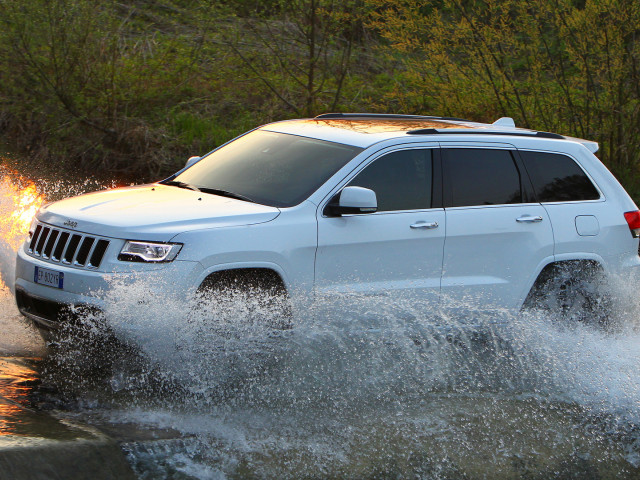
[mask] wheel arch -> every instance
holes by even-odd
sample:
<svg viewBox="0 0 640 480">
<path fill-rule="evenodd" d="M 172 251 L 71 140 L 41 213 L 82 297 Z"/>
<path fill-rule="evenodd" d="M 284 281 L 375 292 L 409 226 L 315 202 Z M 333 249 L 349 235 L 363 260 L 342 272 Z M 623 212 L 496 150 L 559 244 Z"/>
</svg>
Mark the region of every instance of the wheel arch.
<svg viewBox="0 0 640 480">
<path fill-rule="evenodd" d="M 279 285 L 288 296 L 290 290 L 284 270 L 280 266 L 270 263 L 240 263 L 238 264 L 228 264 L 218 265 L 204 271 L 196 283 L 196 289 L 200 290 L 221 281 L 227 281 L 240 278 L 244 279 L 255 278 L 258 284 Z"/>
<path fill-rule="evenodd" d="M 549 280 L 563 272 L 589 272 L 601 274 L 606 273 L 605 265 L 601 257 L 594 254 L 586 254 L 577 256 L 557 257 L 553 260 L 542 265 L 527 291 L 523 301 L 521 307 L 525 308 L 535 300 L 538 294 L 542 291 Z"/>
</svg>

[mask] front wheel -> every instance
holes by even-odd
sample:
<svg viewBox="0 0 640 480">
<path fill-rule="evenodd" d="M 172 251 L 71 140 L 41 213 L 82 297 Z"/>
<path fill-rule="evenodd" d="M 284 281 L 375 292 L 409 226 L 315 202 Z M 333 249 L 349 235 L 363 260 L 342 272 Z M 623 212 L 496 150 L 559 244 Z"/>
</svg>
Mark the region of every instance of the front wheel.
<svg viewBox="0 0 640 480">
<path fill-rule="evenodd" d="M 247 324 L 274 329 L 288 329 L 292 327 L 292 311 L 289 297 L 281 279 L 275 272 L 265 269 L 244 269 L 218 272 L 208 277 L 199 289 L 199 299 L 202 306 L 214 316 L 226 317 L 231 316 Z"/>
<path fill-rule="evenodd" d="M 234 395 L 278 369 L 287 351 L 287 339 L 292 331 L 292 311 L 288 294 L 281 279 L 276 273 L 263 269 L 218 272 L 207 278 L 199 290 L 194 311 L 190 315 L 192 325 L 184 333 L 186 337 L 185 349 L 182 353 L 186 362 L 190 365 L 190 376 L 196 379 L 196 385 L 206 385 L 206 393 L 220 400 Z"/>
</svg>

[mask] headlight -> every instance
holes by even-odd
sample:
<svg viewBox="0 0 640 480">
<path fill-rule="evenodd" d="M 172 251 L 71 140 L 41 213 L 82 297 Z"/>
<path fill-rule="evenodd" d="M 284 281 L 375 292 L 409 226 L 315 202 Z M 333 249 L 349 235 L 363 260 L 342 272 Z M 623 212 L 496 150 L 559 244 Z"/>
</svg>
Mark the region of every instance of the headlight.
<svg viewBox="0 0 640 480">
<path fill-rule="evenodd" d="M 122 261 L 143 262 L 169 262 L 175 259 L 183 244 L 167 243 L 158 243 L 135 241 L 127 241 L 118 256 L 118 260 Z"/>
</svg>

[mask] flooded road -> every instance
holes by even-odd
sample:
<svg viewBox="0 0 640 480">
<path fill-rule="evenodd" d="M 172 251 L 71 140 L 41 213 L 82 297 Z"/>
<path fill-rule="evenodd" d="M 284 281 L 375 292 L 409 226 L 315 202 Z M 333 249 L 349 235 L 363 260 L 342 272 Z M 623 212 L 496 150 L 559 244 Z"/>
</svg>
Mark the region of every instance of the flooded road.
<svg viewBox="0 0 640 480">
<path fill-rule="evenodd" d="M 606 331 L 586 325 L 563 325 L 539 313 L 478 312 L 468 304 L 464 318 L 443 318 L 392 298 L 320 298 L 315 307 L 297 319 L 293 329 L 278 334 L 250 321 L 250 299 L 240 297 L 223 306 L 205 301 L 196 304 L 158 297 L 154 285 L 162 277 L 144 283 L 112 285 L 105 314 L 112 335 L 106 343 L 98 329 L 71 330 L 46 349 L 35 331 L 18 317 L 9 288 L 0 289 L 0 388 L 9 408 L 0 403 L 0 437 L 48 420 L 38 412 L 53 412 L 55 419 L 92 427 L 115 439 L 138 478 L 242 478 L 457 479 L 640 478 L 640 333 L 637 322 L 640 311 L 633 282 L 624 278 L 612 286 L 617 301 L 615 326 Z M 0 234 L 0 275 L 10 284 L 13 257 L 20 242 L 15 222 L 3 224 Z M 16 194 L 29 186 L 14 177 L 0 187 L 0 207 L 6 220 L 16 208 Z M 16 403 L 37 414 L 19 427 L 14 423 Z M 51 199 L 62 192 L 42 184 L 36 193 Z M 86 315 L 85 328 L 97 320 Z"/>
</svg>

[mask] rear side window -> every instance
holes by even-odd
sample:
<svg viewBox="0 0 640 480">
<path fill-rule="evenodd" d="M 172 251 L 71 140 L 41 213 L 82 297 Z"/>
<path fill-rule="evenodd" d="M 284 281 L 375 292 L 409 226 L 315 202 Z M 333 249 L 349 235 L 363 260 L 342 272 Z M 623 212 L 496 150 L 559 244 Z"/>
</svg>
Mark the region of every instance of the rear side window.
<svg viewBox="0 0 640 480">
<path fill-rule="evenodd" d="M 521 176 L 510 151 L 493 149 L 443 149 L 446 171 L 448 179 L 449 191 L 446 195 L 449 207 L 522 203 Z"/>
<path fill-rule="evenodd" d="M 589 200 L 595 200 L 600 198 L 598 191 L 583 171 L 574 160 L 566 155 L 542 152 L 520 151 L 521 155 L 532 182 L 539 202 L 555 202 Z"/>
<path fill-rule="evenodd" d="M 358 186 L 371 189 L 376 193 L 379 211 L 411 210 L 431 208 L 432 200 L 432 149 L 414 149 L 394 152 L 381 157 L 368 166 L 350 182 L 349 186 Z"/>
</svg>

